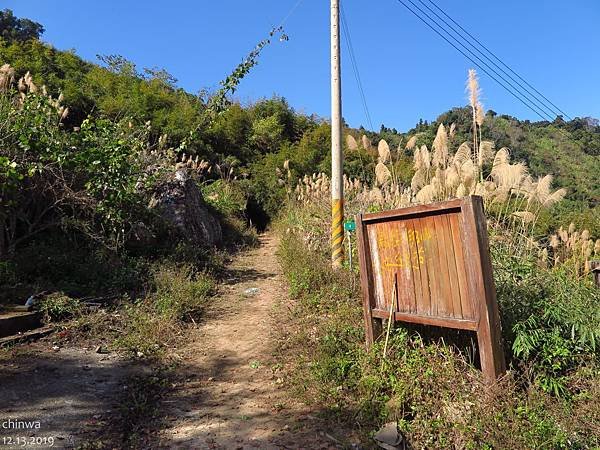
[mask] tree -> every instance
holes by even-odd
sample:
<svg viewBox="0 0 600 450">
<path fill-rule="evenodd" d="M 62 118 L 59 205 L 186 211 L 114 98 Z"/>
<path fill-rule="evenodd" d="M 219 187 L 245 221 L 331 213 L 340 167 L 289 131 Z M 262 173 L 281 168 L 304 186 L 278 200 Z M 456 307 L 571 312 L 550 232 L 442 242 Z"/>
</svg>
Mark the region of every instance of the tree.
<svg viewBox="0 0 600 450">
<path fill-rule="evenodd" d="M 0 258 L 14 253 L 18 245 L 47 230 L 61 226 L 74 227 L 107 246 L 115 248 L 123 244 L 134 223 L 143 217 L 146 203 L 142 195 L 161 169 L 159 152 L 148 152 L 146 127 L 135 127 L 129 120 L 86 119 L 78 132 L 67 131 L 61 122 L 68 116 L 68 109 L 61 105 L 60 100 L 45 94 L 28 76 L 15 83 L 3 84 L 0 96 Z"/>
<path fill-rule="evenodd" d="M 13 12 L 9 9 L 6 9 L 0 12 L 0 37 L 8 42 L 19 41 L 21 42 L 34 39 L 37 40 L 43 34 L 44 30 L 43 25 L 28 19 L 20 19 L 14 16 Z"/>
</svg>

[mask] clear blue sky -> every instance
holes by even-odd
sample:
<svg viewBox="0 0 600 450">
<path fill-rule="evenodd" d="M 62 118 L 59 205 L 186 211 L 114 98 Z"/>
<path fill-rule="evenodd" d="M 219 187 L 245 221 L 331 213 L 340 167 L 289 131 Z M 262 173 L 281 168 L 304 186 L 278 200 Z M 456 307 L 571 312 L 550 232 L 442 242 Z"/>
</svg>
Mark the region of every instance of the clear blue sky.
<svg viewBox="0 0 600 450">
<path fill-rule="evenodd" d="M 12 9 L 17 16 L 30 18 L 45 25 L 44 40 L 61 49 L 73 49 L 86 60 L 95 61 L 96 54 L 121 54 L 142 67 L 162 67 L 174 75 L 185 90 L 196 92 L 205 87 L 214 88 L 267 32 L 285 17 L 298 0 L 242 0 L 198 1 L 188 0 L 152 1 L 104 0 L 100 1 L 4 0 L 1 7 Z M 438 0 L 438 4 L 555 103 L 571 116 L 600 116 L 600 0 L 506 0 L 500 1 Z M 350 29 L 368 104 L 375 128 L 382 124 L 402 130 L 410 128 L 421 118 L 430 120 L 451 107 L 465 104 L 464 82 L 470 63 L 394 0 L 342 0 Z M 236 97 L 243 102 L 277 94 L 285 97 L 296 110 L 329 117 L 329 0 L 304 0 L 284 26 L 290 40 L 284 43 L 276 42 L 265 50 L 259 64 L 244 81 Z M 498 112 L 536 120 L 536 116 L 481 72 L 484 106 Z M 345 52 L 343 56 L 343 109 L 346 120 L 352 126 L 367 125 L 349 60 Z"/>
</svg>

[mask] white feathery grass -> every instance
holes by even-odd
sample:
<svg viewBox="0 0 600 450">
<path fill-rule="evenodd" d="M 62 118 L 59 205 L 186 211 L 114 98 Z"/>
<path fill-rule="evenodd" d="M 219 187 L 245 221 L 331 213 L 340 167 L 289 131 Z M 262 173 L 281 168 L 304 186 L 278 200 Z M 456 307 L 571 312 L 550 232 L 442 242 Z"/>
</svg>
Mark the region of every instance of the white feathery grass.
<svg viewBox="0 0 600 450">
<path fill-rule="evenodd" d="M 417 202 L 422 203 L 431 203 L 435 198 L 436 193 L 435 188 L 432 184 L 429 184 L 420 189 L 416 195 L 416 198 Z"/>
<path fill-rule="evenodd" d="M 379 188 L 375 187 L 373 187 L 369 192 L 369 200 L 375 203 L 381 203 L 385 200 L 384 199 L 382 192 Z"/>
<path fill-rule="evenodd" d="M 494 142 L 485 140 L 487 141 L 481 141 L 479 145 L 479 149 L 482 160 L 484 163 L 490 160 L 494 155 L 494 146 L 495 146 Z"/>
<path fill-rule="evenodd" d="M 456 167 L 454 165 L 445 170 L 445 185 L 450 189 L 455 189 L 460 183 L 460 177 Z"/>
<path fill-rule="evenodd" d="M 427 182 L 426 178 L 425 171 L 424 169 L 420 169 L 416 171 L 415 172 L 411 181 L 411 188 L 413 192 L 416 192 L 424 186 Z"/>
<path fill-rule="evenodd" d="M 453 122 L 450 126 L 449 132 L 448 134 L 450 139 L 453 139 L 455 135 L 456 131 L 456 124 L 454 123 Z"/>
<path fill-rule="evenodd" d="M 464 184 L 462 183 L 461 183 L 456 190 L 455 196 L 458 198 L 462 198 L 466 196 L 468 193 L 466 188 Z"/>
<path fill-rule="evenodd" d="M 367 136 L 363 134 L 361 138 L 362 144 L 364 149 L 366 150 L 370 150 L 371 148 L 371 143 Z"/>
<path fill-rule="evenodd" d="M 391 179 L 391 172 L 383 162 L 380 162 L 376 165 L 375 170 L 376 182 L 378 186 L 382 186 L 387 184 Z"/>
<path fill-rule="evenodd" d="M 445 126 L 441 123 L 438 128 L 435 139 L 434 138 L 432 149 L 433 151 L 432 164 L 437 167 L 445 167 L 447 162 L 448 154 L 448 136 L 446 132 Z"/>
<path fill-rule="evenodd" d="M 543 205 L 547 201 L 550 196 L 551 185 L 553 180 L 552 175 L 548 174 L 538 180 L 535 184 L 535 191 L 532 193 L 535 200 Z"/>
<path fill-rule="evenodd" d="M 469 102 L 475 114 L 475 110 L 479 102 L 480 90 L 476 71 L 473 69 L 469 69 L 468 73 L 467 88 Z"/>
<path fill-rule="evenodd" d="M 478 126 L 481 127 L 483 124 L 485 117 L 485 113 L 483 105 L 479 102 L 478 102 L 476 106 L 476 110 L 475 115 L 476 119 L 475 120 Z"/>
<path fill-rule="evenodd" d="M 535 221 L 537 216 L 533 213 L 529 211 L 517 211 L 512 213 L 512 215 L 523 220 L 524 223 L 531 223 Z"/>
<path fill-rule="evenodd" d="M 496 153 L 493 160 L 492 168 L 492 172 L 497 168 L 506 165 L 510 163 L 510 152 L 508 148 L 504 147 L 499 150 Z"/>
<path fill-rule="evenodd" d="M 348 134 L 347 136 L 346 134 L 346 143 L 348 150 L 354 151 L 352 150 L 358 150 L 358 145 L 355 139 L 352 135 Z"/>
<path fill-rule="evenodd" d="M 60 121 L 63 122 L 61 121 L 65 120 L 69 113 L 69 109 L 68 107 L 63 110 L 61 115 L 60 116 Z"/>
<path fill-rule="evenodd" d="M 9 64 L 5 64 L 0 67 L 0 92 L 4 92 L 8 91 L 14 82 L 14 78 L 15 72 L 13 68 Z"/>
<path fill-rule="evenodd" d="M 567 193 L 567 189 L 561 188 L 551 194 L 543 204 L 544 207 L 549 207 L 563 200 Z"/>
<path fill-rule="evenodd" d="M 421 154 L 421 149 L 417 147 L 415 151 L 414 152 L 413 161 L 414 161 L 413 165 L 414 171 L 418 171 L 425 167 L 424 166 L 423 160 Z"/>
<path fill-rule="evenodd" d="M 420 149 L 420 153 L 423 164 L 423 167 L 428 170 L 431 168 L 431 155 L 426 145 L 422 145 Z"/>
<path fill-rule="evenodd" d="M 453 157 L 452 160 L 453 165 L 459 167 L 463 165 L 467 161 L 471 160 L 471 148 L 467 142 L 463 142 L 458 148 Z"/>
<path fill-rule="evenodd" d="M 386 141 L 382 139 L 383 140 L 380 140 L 378 144 L 378 148 L 379 162 L 384 164 L 390 161 L 391 159 L 391 153 L 389 147 L 389 146 Z"/>
</svg>

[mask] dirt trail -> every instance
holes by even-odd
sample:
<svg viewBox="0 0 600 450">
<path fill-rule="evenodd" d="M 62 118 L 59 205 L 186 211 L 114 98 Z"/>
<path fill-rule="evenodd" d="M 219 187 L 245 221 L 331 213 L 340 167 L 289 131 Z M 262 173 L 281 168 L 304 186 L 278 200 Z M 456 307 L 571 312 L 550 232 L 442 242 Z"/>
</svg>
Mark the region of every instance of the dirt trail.
<svg viewBox="0 0 600 450">
<path fill-rule="evenodd" d="M 335 442 L 335 433 L 324 428 L 323 424 L 304 407 L 292 399 L 284 387 L 273 360 L 274 307 L 287 294 L 275 254 L 277 243 L 273 235 L 263 235 L 260 247 L 237 256 L 230 267 L 227 283 L 208 313 L 205 321 L 190 339 L 189 345 L 180 352 L 184 355 L 180 380 L 162 403 L 162 411 L 169 425 L 161 434 L 160 445 L 171 448 L 218 449 L 272 449 L 293 448 L 320 449 L 339 448 Z M 259 290 L 253 294 L 244 293 L 253 287 Z"/>
</svg>

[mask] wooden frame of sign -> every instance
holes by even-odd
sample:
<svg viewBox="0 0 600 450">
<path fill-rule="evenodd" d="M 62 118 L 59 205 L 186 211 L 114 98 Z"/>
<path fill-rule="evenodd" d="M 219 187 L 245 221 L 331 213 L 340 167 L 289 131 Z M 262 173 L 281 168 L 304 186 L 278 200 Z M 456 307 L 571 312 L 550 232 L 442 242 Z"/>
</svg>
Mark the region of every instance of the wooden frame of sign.
<svg viewBox="0 0 600 450">
<path fill-rule="evenodd" d="M 487 378 L 494 379 L 506 371 L 502 344 L 501 329 L 490 257 L 486 221 L 481 197 L 471 196 L 460 199 L 357 216 L 357 233 L 367 346 L 372 345 L 382 332 L 382 319 L 392 318 L 397 321 L 475 331 L 477 335 L 482 369 Z"/>
</svg>

